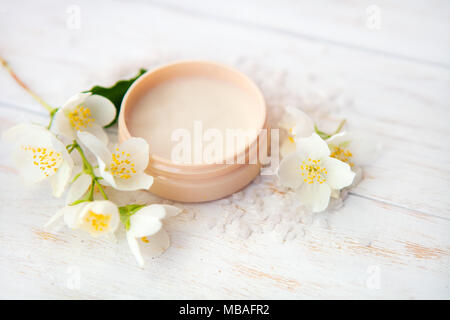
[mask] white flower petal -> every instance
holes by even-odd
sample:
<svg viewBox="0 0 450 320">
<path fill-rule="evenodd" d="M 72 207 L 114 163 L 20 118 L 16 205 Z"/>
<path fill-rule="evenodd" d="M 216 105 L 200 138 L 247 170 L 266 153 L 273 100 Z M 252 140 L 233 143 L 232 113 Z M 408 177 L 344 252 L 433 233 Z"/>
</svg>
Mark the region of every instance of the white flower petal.
<svg viewBox="0 0 450 320">
<path fill-rule="evenodd" d="M 77 214 L 78 210 L 76 207 L 65 207 L 59 210 L 58 210 L 56 214 L 52 216 L 44 226 L 44 228 L 47 228 L 53 225 L 57 220 L 65 215 L 65 213 L 71 214 L 70 213 L 74 208 L 77 209 L 73 212 Z"/>
<path fill-rule="evenodd" d="M 27 184 L 38 182 L 47 178 L 53 175 L 56 172 L 52 170 L 45 171 L 39 169 L 37 165 L 34 165 L 34 155 L 29 151 L 24 150 L 24 147 L 41 148 L 51 149 L 61 153 L 62 151 L 63 158 L 67 155 L 70 166 L 73 163 L 67 153 L 64 146 L 52 133 L 42 126 L 27 124 L 24 124 L 15 126 L 3 133 L 2 137 L 5 141 L 15 143 L 15 147 L 13 151 L 13 162 L 19 173 L 23 179 Z"/>
<path fill-rule="evenodd" d="M 77 93 L 68 99 L 64 104 L 61 109 L 65 109 L 65 110 L 70 112 L 71 111 L 79 105 L 83 103 L 91 94 L 92 93 Z"/>
<path fill-rule="evenodd" d="M 323 165 L 327 170 L 327 177 L 326 175 L 327 184 L 333 189 L 339 190 L 351 184 L 356 174 L 352 171 L 350 166 L 346 163 L 334 158 L 322 158 Z"/>
<path fill-rule="evenodd" d="M 31 124 L 20 124 L 7 129 L 2 135 L 2 140 L 13 143 L 28 143 L 34 145 L 38 144 L 44 147 L 51 147 L 51 133 L 44 127 L 39 125 Z"/>
<path fill-rule="evenodd" d="M 291 129 L 291 134 L 296 138 L 303 138 L 308 137 L 313 133 L 315 132 L 313 124 L 312 123 L 307 125 L 303 124 L 299 124 L 295 126 Z"/>
<path fill-rule="evenodd" d="M 284 158 L 290 154 L 296 152 L 296 144 L 293 138 L 291 136 L 289 140 L 289 138 L 284 140 L 280 148 L 280 153 L 283 158 Z"/>
<path fill-rule="evenodd" d="M 296 188 L 302 184 L 303 180 L 301 173 L 300 166 L 303 159 L 301 154 L 296 152 L 289 155 L 283 159 L 280 163 L 278 170 L 278 175 L 281 185 L 292 188 Z"/>
<path fill-rule="evenodd" d="M 149 145 L 144 139 L 140 138 L 130 138 L 119 145 L 119 150 L 130 154 L 130 161 L 134 163 L 136 171 L 142 171 L 146 169 L 148 165 L 149 157 Z"/>
<path fill-rule="evenodd" d="M 296 125 L 295 116 L 293 113 L 297 109 L 291 106 L 287 106 L 284 114 L 279 122 L 280 129 L 281 128 L 282 128 L 288 131 L 289 131 Z"/>
<path fill-rule="evenodd" d="M 145 263 L 140 250 L 139 246 L 138 241 L 132 233 L 128 232 L 127 232 L 126 236 L 127 238 L 128 244 L 131 251 L 137 261 L 139 266 L 143 267 Z"/>
<path fill-rule="evenodd" d="M 58 139 L 52 134 L 51 133 L 51 138 L 52 148 L 56 151 L 60 153 L 64 161 L 68 164 L 70 168 L 73 168 L 74 164 L 73 158 L 72 158 L 68 152 L 66 147 L 64 143 Z"/>
<path fill-rule="evenodd" d="M 56 132 L 72 140 L 77 138 L 77 130 L 73 127 L 68 115 L 80 105 L 82 105 L 90 110 L 90 118 L 95 120 L 84 127 L 80 131 L 87 131 L 92 133 L 97 136 L 102 141 L 107 144 L 108 138 L 103 129 L 103 126 L 110 123 L 115 118 L 116 110 L 113 104 L 107 99 L 98 95 L 91 95 L 91 93 L 78 93 L 72 97 L 65 103 L 63 107 L 59 109 L 55 115 L 54 121 Z"/>
<path fill-rule="evenodd" d="M 146 236 L 146 240 L 141 247 L 142 253 L 146 256 L 152 257 L 152 258 L 157 256 L 163 253 L 170 245 L 170 238 L 167 232 L 163 229 L 162 229 L 154 235 L 147 237 Z"/>
<path fill-rule="evenodd" d="M 107 230 L 103 232 L 98 232 L 98 235 L 101 235 L 105 233 L 112 233 L 116 230 L 119 225 L 120 219 L 119 211 L 116 205 L 112 202 L 108 200 L 96 200 L 98 201 L 88 202 L 88 205 L 84 208 L 82 213 L 80 215 L 79 226 L 84 225 L 83 218 L 91 211 L 97 214 L 109 215 L 111 216 Z M 90 234 L 95 236 L 97 234 Z"/>
<path fill-rule="evenodd" d="M 338 146 L 342 148 L 350 150 L 352 154 L 351 161 L 359 165 L 366 165 L 376 160 L 376 158 L 380 155 L 382 147 L 381 143 L 375 139 L 366 135 L 365 133 L 347 132 L 342 132 L 333 136 L 326 141 L 331 146 Z"/>
<path fill-rule="evenodd" d="M 162 223 L 161 220 L 165 218 L 166 214 L 164 207 L 154 204 L 142 208 L 130 217 L 130 227 L 128 231 L 138 238 L 152 235 L 159 231 L 162 227 Z"/>
<path fill-rule="evenodd" d="M 30 153 L 25 151 L 18 145 L 14 150 L 12 156 L 12 160 L 14 165 L 18 170 L 20 176 L 23 181 L 28 185 L 42 181 L 46 179 L 47 177 L 43 171 L 33 164 L 33 159 Z"/>
<path fill-rule="evenodd" d="M 330 198 L 331 190 L 329 186 L 325 183 L 321 184 L 317 183 L 308 184 L 306 183 L 301 185 L 297 192 L 299 196 L 300 201 L 308 208 L 313 212 L 319 212 L 324 210 L 327 208 Z"/>
<path fill-rule="evenodd" d="M 301 110 L 292 106 L 286 106 L 286 113 L 280 122 L 280 126 L 296 136 L 297 137 L 309 137 L 314 131 L 314 122 L 310 119 L 308 115 Z"/>
<path fill-rule="evenodd" d="M 90 109 L 92 118 L 95 119 L 95 123 L 103 127 L 111 123 L 115 119 L 116 113 L 116 109 L 113 103 L 108 99 L 102 96 L 96 94 L 88 96 L 84 102 L 84 106 Z"/>
<path fill-rule="evenodd" d="M 62 162 L 62 163 L 58 168 L 55 174 L 52 176 L 51 180 L 51 184 L 53 192 L 54 197 L 60 197 L 64 191 L 65 188 L 71 176 L 72 171 L 72 167 L 66 162 Z"/>
<path fill-rule="evenodd" d="M 80 132 L 88 132 L 95 136 L 96 137 L 105 145 L 107 145 L 109 140 L 108 136 L 103 127 L 98 124 L 94 123 L 92 123 L 87 127 L 79 131 Z"/>
<path fill-rule="evenodd" d="M 112 160 L 112 155 L 104 143 L 100 140 L 94 135 L 90 133 L 86 132 L 78 132 L 78 136 L 82 144 L 83 144 L 96 156 L 99 163 L 99 168 L 101 169 L 108 165 Z"/>
<path fill-rule="evenodd" d="M 90 175 L 82 173 L 73 183 L 72 183 L 69 189 L 66 200 L 66 204 L 69 204 L 80 199 L 88 190 L 92 182 L 92 178 Z"/>
<path fill-rule="evenodd" d="M 66 114 L 67 110 L 61 108 L 55 113 L 53 124 L 54 122 L 54 128 L 56 133 L 61 135 L 65 137 L 70 140 L 75 140 L 76 138 L 76 132 L 77 132 L 73 127 L 69 119 Z"/>
<path fill-rule="evenodd" d="M 166 214 L 164 218 L 165 219 L 170 218 L 176 216 L 182 212 L 184 210 L 182 209 L 174 206 L 168 205 L 161 205 L 165 210 Z"/>
<path fill-rule="evenodd" d="M 301 138 L 296 140 L 297 150 L 302 153 L 307 155 L 310 159 L 320 159 L 330 155 L 330 151 L 327 144 L 321 137 L 314 132 L 310 137 L 306 138 Z"/>
<path fill-rule="evenodd" d="M 353 139 L 353 136 L 348 132 L 344 131 L 336 134 L 332 136 L 328 139 L 326 141 L 329 145 L 333 145 L 338 146 L 342 144 L 349 145 L 350 145 Z"/>
<path fill-rule="evenodd" d="M 72 229 L 76 229 L 78 226 L 78 222 L 80 215 L 88 203 L 87 202 L 83 202 L 73 206 L 67 206 L 61 209 L 62 212 L 63 210 L 64 220 L 65 222 L 68 227 Z"/>
<path fill-rule="evenodd" d="M 103 185 L 107 186 L 111 186 L 115 189 L 118 189 L 115 178 L 114 177 L 109 171 L 106 171 L 105 164 L 99 161 L 99 174 L 103 179 L 102 178 L 99 182 Z"/>
<path fill-rule="evenodd" d="M 118 177 L 114 177 L 114 184 L 111 184 L 115 189 L 124 191 L 147 190 L 150 188 L 154 181 L 153 177 L 144 173 L 135 174 L 129 178 L 125 179 Z"/>
</svg>

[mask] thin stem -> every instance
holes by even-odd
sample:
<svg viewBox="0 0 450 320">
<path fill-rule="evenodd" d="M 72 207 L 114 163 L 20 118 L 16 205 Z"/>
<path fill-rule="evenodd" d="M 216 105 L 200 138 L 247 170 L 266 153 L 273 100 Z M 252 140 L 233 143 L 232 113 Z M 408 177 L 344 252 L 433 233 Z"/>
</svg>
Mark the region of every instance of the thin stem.
<svg viewBox="0 0 450 320">
<path fill-rule="evenodd" d="M 346 119 L 343 119 L 340 123 L 338 127 L 334 133 L 335 134 L 339 133 L 341 129 L 342 129 L 346 122 Z"/>
<path fill-rule="evenodd" d="M 94 199 L 94 193 L 95 183 L 95 179 L 93 179 L 89 190 L 88 199 L 89 201 L 93 201 Z"/>
<path fill-rule="evenodd" d="M 80 155 L 82 159 L 84 168 L 88 174 L 90 174 L 95 177 L 94 172 L 92 165 L 89 162 L 85 156 L 84 152 L 79 144 L 74 140 L 72 145 L 74 150 L 75 149 L 76 149 Z"/>
<path fill-rule="evenodd" d="M 56 112 L 54 107 L 52 107 L 47 103 L 39 96 L 30 89 L 16 74 L 6 61 L 0 56 L 0 62 L 3 66 L 9 73 L 12 78 L 29 94 L 39 103 L 51 114 L 52 112 Z"/>
<path fill-rule="evenodd" d="M 74 183 L 83 173 L 84 172 L 79 172 L 73 179 L 71 182 L 72 183 Z"/>
<path fill-rule="evenodd" d="M 78 200 L 73 202 L 68 205 L 72 206 L 76 205 L 80 203 L 90 201 L 86 199 L 80 199 Z"/>
<path fill-rule="evenodd" d="M 346 122 L 346 119 L 343 119 L 340 123 L 338 127 L 333 134 L 329 134 L 318 129 L 317 125 L 314 125 L 315 132 L 324 140 L 328 139 L 334 135 L 340 132 L 341 128 L 342 129 Z"/>
<path fill-rule="evenodd" d="M 75 149 L 75 146 L 72 144 L 68 145 L 67 144 L 66 148 L 69 154 L 70 153 Z"/>
<path fill-rule="evenodd" d="M 108 198 L 103 188 L 100 183 L 99 183 L 97 178 L 96 177 L 95 181 L 104 199 L 107 200 Z"/>
<path fill-rule="evenodd" d="M 315 132 L 324 140 L 325 140 L 331 137 L 332 136 L 324 132 L 319 130 L 317 126 L 318 125 L 314 125 Z"/>
<path fill-rule="evenodd" d="M 56 113 L 59 109 L 60 108 L 54 108 L 50 113 L 50 118 L 49 123 L 47 127 L 47 128 L 49 131 L 53 123 L 54 118 Z"/>
<path fill-rule="evenodd" d="M 98 182 L 99 178 L 95 175 L 94 170 L 94 169 L 87 159 L 80 145 L 74 140 L 72 144 L 68 146 L 70 151 L 71 150 L 76 149 L 82 158 L 84 171 L 92 177 L 92 183 L 89 192 L 89 200 L 93 201 L 93 197 L 94 187 L 97 185 L 98 188 L 103 197 L 103 198 L 107 200 L 108 198 L 101 184 Z"/>
</svg>

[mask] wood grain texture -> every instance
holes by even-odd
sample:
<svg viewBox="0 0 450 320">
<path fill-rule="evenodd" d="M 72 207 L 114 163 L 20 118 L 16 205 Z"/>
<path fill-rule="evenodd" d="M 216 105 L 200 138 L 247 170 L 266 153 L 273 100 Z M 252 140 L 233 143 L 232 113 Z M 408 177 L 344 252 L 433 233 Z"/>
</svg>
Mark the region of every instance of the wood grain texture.
<svg viewBox="0 0 450 320">
<path fill-rule="evenodd" d="M 450 149 L 444 138 L 449 135 L 450 109 L 448 43 L 433 36 L 449 27 L 446 5 L 438 2 L 419 13 L 420 5 L 403 6 L 389 2 L 380 3 L 388 31 L 367 37 L 362 19 L 366 5 L 326 1 L 319 5 L 304 2 L 294 6 L 290 3 L 258 5 L 254 2 L 240 2 L 241 10 L 236 10 L 237 3 L 204 2 L 170 3 L 80 1 L 81 29 L 67 29 L 67 8 L 73 3 L 16 1 L 2 4 L 0 12 L 0 51 L 27 83 L 52 104 L 59 105 L 72 94 L 98 84 L 107 85 L 132 74 L 140 67 L 149 67 L 178 59 L 209 59 L 233 65 L 251 76 L 264 91 L 274 123 L 286 103 L 301 106 L 324 128 L 331 128 L 343 117 L 347 118 L 351 129 L 360 130 L 377 137 L 384 143 L 384 152 L 374 164 L 366 168 L 366 179 L 353 190 L 342 209 L 297 222 L 297 236 L 289 238 L 289 217 L 278 203 L 284 196 L 273 192 L 277 187 L 267 184 L 268 205 L 281 220 L 272 231 L 253 234 L 247 239 L 237 236 L 231 228 L 207 227 L 209 219 L 226 215 L 220 202 L 203 205 L 186 206 L 184 213 L 168 225 L 173 245 L 164 255 L 149 262 L 144 270 L 137 267 L 120 233 L 118 244 L 92 239 L 64 228 L 51 231 L 41 229 L 44 223 L 63 203 L 63 199 L 51 199 L 48 186 L 23 187 L 8 157 L 9 146 L 0 141 L 0 293 L 3 298 L 226 298 L 449 298 L 450 272 L 449 200 L 450 174 Z M 25 120 L 45 123 L 45 114 L 3 71 L 0 75 L 0 131 Z M 417 20 L 423 25 L 414 42 L 407 36 L 407 32 Z M 152 202 L 158 199 L 144 192 L 135 196 Z M 80 275 L 80 288 L 71 285 L 74 275 Z M 379 277 L 379 288 L 370 284 L 374 276 Z M 251 197 L 244 189 L 243 197 Z"/>
<path fill-rule="evenodd" d="M 450 39 L 444 36 L 444 31 L 448 26 L 448 20 L 450 16 L 450 4 L 446 1 L 408 1 L 408 4 L 402 4 L 387 0 L 367 1 L 341 1 L 337 0 L 315 1 L 306 1 L 284 0 L 280 1 L 260 0 L 241 1 L 233 0 L 225 2 L 215 1 L 190 0 L 181 2 L 173 0 L 165 1 L 154 0 L 152 4 L 164 8 L 208 19 L 213 19 L 261 30 L 270 33 L 279 33 L 307 41 L 323 43 L 333 46 L 345 47 L 375 55 L 383 55 L 404 60 L 410 60 L 420 63 L 450 67 L 448 52 L 450 48 Z M 379 19 L 379 25 L 374 25 L 375 19 Z M 379 13 L 378 18 L 374 15 Z"/>
</svg>

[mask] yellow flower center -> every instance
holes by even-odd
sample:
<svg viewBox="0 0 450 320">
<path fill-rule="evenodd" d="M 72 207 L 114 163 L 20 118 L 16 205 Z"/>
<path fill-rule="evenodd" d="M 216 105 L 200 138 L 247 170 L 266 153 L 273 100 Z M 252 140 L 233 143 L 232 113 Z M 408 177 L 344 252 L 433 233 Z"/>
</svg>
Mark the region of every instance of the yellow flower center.
<svg viewBox="0 0 450 320">
<path fill-rule="evenodd" d="M 91 126 L 95 119 L 91 117 L 91 113 L 90 109 L 81 105 L 78 105 L 75 109 L 68 114 L 68 117 L 70 122 L 73 127 L 77 130 L 83 129 L 89 126 Z"/>
<path fill-rule="evenodd" d="M 33 165 L 39 168 L 43 173 L 47 177 L 51 175 L 56 172 L 62 161 L 61 153 L 57 152 L 51 148 L 47 148 L 28 146 L 22 146 L 22 149 L 26 151 L 31 153 L 32 157 Z"/>
<path fill-rule="evenodd" d="M 288 138 L 291 143 L 295 143 L 294 137 L 297 136 L 293 133 L 293 129 L 292 127 L 288 130 L 290 135 Z"/>
<path fill-rule="evenodd" d="M 301 166 L 300 164 L 301 174 L 305 183 L 312 184 L 315 182 L 322 184 L 327 181 L 326 180 L 327 171 L 321 164 L 321 160 L 312 160 L 311 158 L 307 158 L 309 159 L 302 161 L 302 162 Z"/>
<path fill-rule="evenodd" d="M 85 218 L 85 221 L 88 225 L 91 233 L 104 231 L 108 228 L 111 217 L 111 215 L 103 214 L 99 214 L 89 210 L 89 211 Z"/>
<path fill-rule="evenodd" d="M 149 239 L 148 241 L 147 237 L 142 237 L 141 240 L 142 241 L 145 243 L 149 243 Z"/>
<path fill-rule="evenodd" d="M 132 175 L 136 173 L 135 165 L 131 160 L 130 162 L 131 157 L 130 153 L 128 153 L 117 148 L 112 155 L 111 173 L 115 176 L 124 179 L 129 179 Z"/>
<path fill-rule="evenodd" d="M 354 155 L 347 149 L 345 149 L 338 146 L 334 146 L 333 145 L 331 154 L 330 156 L 344 162 L 348 164 L 352 167 L 354 166 L 354 164 L 351 160 L 351 157 Z"/>
</svg>

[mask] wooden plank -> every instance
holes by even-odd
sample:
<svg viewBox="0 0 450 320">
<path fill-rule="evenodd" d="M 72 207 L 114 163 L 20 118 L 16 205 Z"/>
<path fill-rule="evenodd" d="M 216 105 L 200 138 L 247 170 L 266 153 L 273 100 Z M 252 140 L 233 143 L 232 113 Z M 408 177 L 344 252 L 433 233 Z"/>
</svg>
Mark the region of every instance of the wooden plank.
<svg viewBox="0 0 450 320">
<path fill-rule="evenodd" d="M 290 193 L 276 192 L 276 180 L 273 176 L 260 179 L 242 192 L 227 199 L 206 204 L 184 205 L 185 213 L 169 222 L 167 228 L 172 238 L 172 247 L 162 256 L 150 261 L 144 270 L 138 268 L 127 247 L 123 232 L 118 232 L 118 244 L 96 239 L 62 226 L 52 230 L 44 230 L 41 226 L 63 204 L 63 200 L 51 198 L 49 186 L 23 187 L 8 158 L 10 147 L 0 142 L 0 201 L 2 205 L 0 211 L 0 260 L 2 291 L 2 297 L 33 298 L 200 298 L 449 298 L 449 220 L 350 195 L 343 208 L 335 212 L 310 216 L 301 213 Z M 5 106 L 0 119 L 0 131 L 23 119 L 46 123 L 42 117 Z M 133 192 L 114 199 L 120 203 L 161 201 L 156 197 L 146 192 Z M 251 222 L 252 233 L 247 238 L 239 233 L 238 223 Z M 245 221 L 246 217 L 239 214 L 239 210 L 245 210 L 254 221 Z"/>
<path fill-rule="evenodd" d="M 156 5 L 163 8 L 213 20 L 217 20 L 262 30 L 266 32 L 286 34 L 298 39 L 309 41 L 326 43 L 331 45 L 345 47 L 363 51 L 376 55 L 385 55 L 394 58 L 411 60 L 422 63 L 450 67 L 450 40 L 443 32 L 449 28 L 450 8 L 448 1 L 408 1 L 407 6 L 391 1 L 348 1 L 344 2 L 336 0 L 306 1 L 285 0 L 279 1 L 261 0 L 241 1 L 237 0 L 223 1 L 190 0 L 181 2 L 170 0 L 168 1 L 151 1 Z"/>
</svg>

